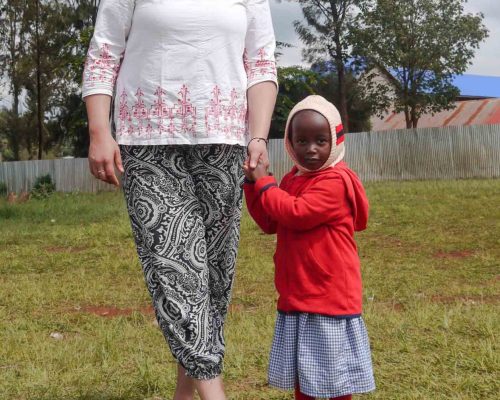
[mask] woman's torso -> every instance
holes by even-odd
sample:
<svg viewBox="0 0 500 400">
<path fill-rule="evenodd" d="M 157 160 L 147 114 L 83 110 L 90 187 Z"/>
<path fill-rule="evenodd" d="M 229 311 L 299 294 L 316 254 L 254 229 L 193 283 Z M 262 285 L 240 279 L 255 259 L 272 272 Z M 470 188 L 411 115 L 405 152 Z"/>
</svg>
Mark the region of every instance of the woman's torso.
<svg viewBox="0 0 500 400">
<path fill-rule="evenodd" d="M 195 136 L 202 143 L 205 138 L 213 140 L 213 134 L 237 141 L 243 140 L 245 133 L 246 99 L 244 90 L 246 81 L 243 59 L 246 25 L 246 15 L 245 2 L 240 0 L 137 0 L 129 36 L 117 82 L 117 101 L 115 107 L 115 119 L 118 134 L 124 143 L 131 137 L 135 142 L 142 137 L 146 141 L 175 139 L 176 143 L 189 143 Z"/>
<path fill-rule="evenodd" d="M 246 91 L 253 82 L 268 80 L 276 81 L 276 70 L 274 60 L 274 34 L 267 0 L 122 0 L 101 1 L 100 13 L 89 52 L 84 80 L 84 93 L 95 94 L 117 74 L 114 109 L 117 140 L 120 144 L 199 144 L 210 143 L 247 144 L 247 108 Z M 123 49 L 109 38 L 118 38 L 117 42 L 121 42 L 120 29 L 125 37 Z M 106 87 L 102 93 L 109 93 L 110 89 Z M 115 16 L 116 12 L 128 15 Z"/>
</svg>

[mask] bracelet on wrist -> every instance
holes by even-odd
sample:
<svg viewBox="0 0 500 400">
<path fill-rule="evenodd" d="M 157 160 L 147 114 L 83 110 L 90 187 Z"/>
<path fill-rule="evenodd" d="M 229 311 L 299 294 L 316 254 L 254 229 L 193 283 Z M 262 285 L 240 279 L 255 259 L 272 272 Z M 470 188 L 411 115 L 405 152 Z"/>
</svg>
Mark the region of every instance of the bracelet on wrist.
<svg viewBox="0 0 500 400">
<path fill-rule="evenodd" d="M 253 137 L 253 139 L 252 137 L 248 143 L 248 146 L 253 140 L 257 140 L 258 142 L 263 141 L 265 142 L 267 148 L 268 144 L 268 140 L 267 138 L 257 137 Z"/>
</svg>

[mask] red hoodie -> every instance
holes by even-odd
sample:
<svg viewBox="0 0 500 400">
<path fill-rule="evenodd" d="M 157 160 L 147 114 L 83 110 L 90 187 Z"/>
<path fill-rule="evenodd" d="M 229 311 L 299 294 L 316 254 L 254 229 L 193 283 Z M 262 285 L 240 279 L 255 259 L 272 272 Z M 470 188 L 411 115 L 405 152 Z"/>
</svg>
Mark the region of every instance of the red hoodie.
<svg viewBox="0 0 500 400">
<path fill-rule="evenodd" d="M 297 166 L 293 168 L 282 180 L 279 188 L 273 176 L 264 177 L 253 183 L 245 183 L 244 188 L 247 205 L 251 215 L 265 233 L 277 233 L 277 248 L 274 256 L 275 268 L 275 285 L 279 295 L 278 310 L 285 312 L 304 312 L 338 316 L 356 316 L 362 313 L 362 289 L 360 269 L 360 263 L 354 238 L 354 231 L 364 230 L 367 224 L 368 214 L 368 201 L 363 187 L 358 177 L 344 162 L 340 162 L 333 167 L 297 176 Z"/>
</svg>

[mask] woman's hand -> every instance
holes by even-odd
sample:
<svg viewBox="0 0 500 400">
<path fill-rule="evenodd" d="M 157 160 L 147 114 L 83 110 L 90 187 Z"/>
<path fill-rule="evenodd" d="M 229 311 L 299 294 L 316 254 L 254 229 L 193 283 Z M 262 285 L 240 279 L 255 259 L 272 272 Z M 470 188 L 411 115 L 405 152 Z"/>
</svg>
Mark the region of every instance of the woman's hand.
<svg viewBox="0 0 500 400">
<path fill-rule="evenodd" d="M 247 148 L 248 156 L 247 158 L 248 164 L 251 170 L 255 169 L 260 160 L 263 164 L 266 169 L 269 167 L 269 160 L 266 141 L 262 140 L 255 139 L 250 141 Z"/>
<path fill-rule="evenodd" d="M 86 97 L 85 100 L 89 124 L 90 143 L 88 156 L 90 171 L 96 178 L 119 187 L 119 182 L 115 174 L 114 166 L 122 173 L 124 172 L 118 145 L 111 135 L 111 131 L 109 121 L 109 114 L 111 99 L 108 95 L 97 94 Z"/>
<path fill-rule="evenodd" d="M 123 174 L 123 169 L 120 152 L 118 145 L 111 135 L 108 127 L 108 132 L 100 132 L 96 134 L 91 133 L 88 159 L 91 173 L 98 179 L 116 186 L 119 186 L 119 182 L 117 177 L 115 174 L 115 166 Z"/>
<path fill-rule="evenodd" d="M 256 167 L 252 170 L 249 166 L 248 160 L 246 160 L 243 165 L 244 174 L 247 179 L 247 180 L 255 182 L 261 178 L 269 175 L 267 168 L 268 167 L 265 167 L 262 161 L 258 162 Z"/>
</svg>

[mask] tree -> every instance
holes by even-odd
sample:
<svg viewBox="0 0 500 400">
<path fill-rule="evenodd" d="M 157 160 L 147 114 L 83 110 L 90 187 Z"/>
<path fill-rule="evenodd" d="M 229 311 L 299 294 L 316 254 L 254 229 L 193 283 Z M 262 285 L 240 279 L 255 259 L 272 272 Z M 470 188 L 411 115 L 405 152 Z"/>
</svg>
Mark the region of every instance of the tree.
<svg viewBox="0 0 500 400">
<path fill-rule="evenodd" d="M 344 77 L 348 118 L 350 125 L 350 132 L 365 132 L 371 129 L 370 117 L 374 114 L 376 107 L 373 100 L 370 96 L 366 96 L 364 92 L 364 87 L 359 83 L 359 79 L 353 71 L 349 68 L 346 72 Z M 332 66 L 331 63 L 316 63 L 311 67 L 322 76 L 322 80 L 318 81 L 318 85 L 314 87 L 315 93 L 324 97 L 339 107 L 338 98 L 334 95 L 339 92 L 338 85 L 338 81 L 335 77 L 335 73 L 332 74 L 332 70 L 335 71 L 335 65 Z"/>
<path fill-rule="evenodd" d="M 315 88 L 321 76 L 316 72 L 298 67 L 283 67 L 278 69 L 279 92 L 277 98 L 269 135 L 270 138 L 283 138 L 285 125 L 290 111 L 296 103 L 308 95 L 315 94 Z"/>
<path fill-rule="evenodd" d="M 357 24 L 358 28 L 353 30 L 355 47 L 354 51 L 366 70 L 372 70 L 365 75 L 365 86 L 367 91 L 380 101 L 380 110 L 393 108 L 395 112 L 404 111 L 407 128 L 416 128 L 421 115 L 425 113 L 434 113 L 451 108 L 459 90 L 451 84 L 453 77 L 464 73 L 471 62 L 475 50 L 489 33 L 482 22 L 483 14 L 465 14 L 463 5 L 467 0 L 376 0 L 363 5 Z"/>
<path fill-rule="evenodd" d="M 66 148 L 71 148 L 73 156 L 87 157 L 88 153 L 89 139 L 85 106 L 81 99 L 80 89 L 85 59 L 96 21 L 100 0 L 68 0 L 70 13 L 67 20 L 69 39 L 65 47 L 69 49 L 66 53 L 66 62 L 72 85 L 58 106 L 58 113 L 55 120 L 51 125 L 51 130 L 56 138 L 62 142 Z"/>
<path fill-rule="evenodd" d="M 32 33 L 28 39 L 25 61 L 28 79 L 25 84 L 27 95 L 28 112 L 33 114 L 37 129 L 38 158 L 42 157 L 42 150 L 46 152 L 61 144 L 65 140 L 64 131 L 48 129 L 48 126 L 55 127 L 53 120 L 59 120 L 66 109 L 75 106 L 73 99 L 74 95 L 79 92 L 84 58 L 87 49 L 92 27 L 87 26 L 95 21 L 94 1 L 73 1 L 39 0 L 39 5 L 35 2 L 30 2 L 28 9 L 29 18 L 27 24 L 27 30 Z M 76 107 L 84 107 L 80 103 Z"/>
<path fill-rule="evenodd" d="M 8 118 L 5 118 L 4 130 L 4 134 L 14 159 L 19 159 L 21 145 L 18 133 L 20 121 L 20 100 L 25 78 L 21 69 L 21 60 L 25 53 L 26 39 L 26 32 L 24 28 L 27 4 L 27 0 L 0 0 L 0 78 L 6 78 L 9 88 L 9 92 L 12 97 L 12 106 Z"/>
<path fill-rule="evenodd" d="M 82 137 L 87 135 L 87 130 L 76 117 L 84 114 L 83 102 L 74 100 L 79 97 L 84 60 L 96 18 L 99 0 L 0 0 L 0 74 L 8 84 L 9 92 L 12 97 L 12 109 L 6 110 L 2 131 L 10 149 L 9 158 L 18 159 L 22 157 L 32 158 L 54 150 L 58 153 L 60 146 L 72 143 L 77 146 L 86 141 Z M 78 155 L 85 155 L 81 150 Z"/>
<path fill-rule="evenodd" d="M 358 8 L 364 4 L 365 0 L 299 0 L 307 25 L 298 21 L 294 21 L 295 28 L 299 36 L 306 46 L 303 52 L 304 58 L 309 62 L 313 63 L 331 60 L 335 65 L 335 71 L 337 79 L 338 99 L 339 109 L 344 125 L 345 132 L 349 132 L 349 120 L 347 106 L 346 75 L 350 58 L 350 51 L 351 45 L 349 32 Z"/>
<path fill-rule="evenodd" d="M 5 109 L 0 109 L 0 162 L 11 159 L 13 155 L 8 146 L 8 139 L 6 134 L 7 130 L 7 124 L 8 114 Z"/>
<path fill-rule="evenodd" d="M 285 125 L 290 111 L 297 102 L 312 94 L 317 94 L 321 95 L 333 103 L 338 107 L 338 99 L 335 95 L 338 91 L 338 82 L 334 75 L 331 66 L 327 63 L 319 63 L 314 65 L 312 69 L 307 69 L 299 67 L 290 67 L 278 68 L 279 91 L 269 136 L 271 138 L 283 138 Z M 345 78 L 347 93 L 347 108 L 350 118 L 352 132 L 361 131 L 366 131 L 370 129 L 370 118 L 372 111 L 372 105 L 364 99 L 360 92 L 361 90 L 354 76 L 349 72 Z"/>
</svg>

